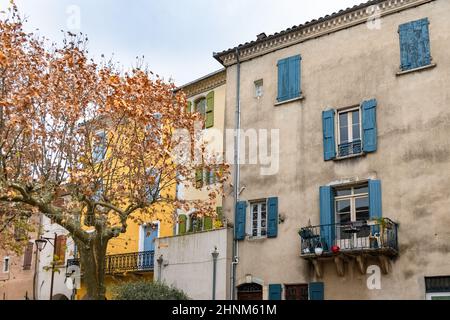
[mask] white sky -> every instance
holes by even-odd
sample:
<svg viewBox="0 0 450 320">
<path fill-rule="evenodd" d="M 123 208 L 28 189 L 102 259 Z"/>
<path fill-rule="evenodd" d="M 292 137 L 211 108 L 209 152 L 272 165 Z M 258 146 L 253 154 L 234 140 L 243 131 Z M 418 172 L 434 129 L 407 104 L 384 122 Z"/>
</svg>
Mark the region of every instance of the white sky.
<svg viewBox="0 0 450 320">
<path fill-rule="evenodd" d="M 39 29 L 39 34 L 47 37 L 53 41 L 60 41 L 62 37 L 61 30 L 84 33 L 88 35 L 90 52 L 97 60 L 103 53 L 107 58 L 114 54 L 114 58 L 127 68 L 134 63 L 136 56 L 145 56 L 145 62 L 149 65 L 151 70 L 167 79 L 172 78 L 177 85 L 187 83 L 222 67 L 212 56 L 213 52 L 218 52 L 255 39 L 257 34 L 264 32 L 268 35 L 359 3 L 365 0 L 199 0 L 41 0 L 16 0 L 20 10 L 28 19 L 25 30 L 32 31 Z M 0 10 L 5 10 L 10 0 L 0 0 Z M 79 28 L 73 28 L 78 20 L 72 13 L 80 11 Z"/>
</svg>

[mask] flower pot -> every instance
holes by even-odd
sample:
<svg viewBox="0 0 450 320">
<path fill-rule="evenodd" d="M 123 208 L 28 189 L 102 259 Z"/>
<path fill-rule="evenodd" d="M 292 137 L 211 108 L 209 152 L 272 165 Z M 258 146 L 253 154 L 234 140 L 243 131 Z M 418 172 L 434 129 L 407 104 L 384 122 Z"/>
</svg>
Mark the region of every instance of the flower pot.
<svg viewBox="0 0 450 320">
<path fill-rule="evenodd" d="M 323 248 L 319 247 L 318 247 L 316 248 L 315 249 L 315 254 L 319 256 L 323 254 Z"/>
</svg>

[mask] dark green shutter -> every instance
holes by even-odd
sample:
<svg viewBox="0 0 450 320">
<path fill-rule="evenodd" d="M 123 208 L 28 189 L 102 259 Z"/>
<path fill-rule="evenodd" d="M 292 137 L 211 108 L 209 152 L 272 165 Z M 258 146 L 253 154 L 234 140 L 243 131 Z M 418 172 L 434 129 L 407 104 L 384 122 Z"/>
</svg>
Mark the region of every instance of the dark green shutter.
<svg viewBox="0 0 450 320">
<path fill-rule="evenodd" d="M 364 101 L 361 108 L 362 110 L 362 118 L 363 140 L 363 151 L 367 153 L 374 152 L 377 150 L 377 127 L 376 114 L 377 100 L 373 99 L 368 101 Z"/>
<path fill-rule="evenodd" d="M 235 217 L 234 227 L 235 235 L 235 239 L 238 240 L 244 240 L 245 238 L 246 214 L 247 202 L 245 201 L 241 201 L 236 204 Z"/>
<path fill-rule="evenodd" d="M 216 220 L 220 221 L 222 224 L 224 219 L 223 214 L 223 207 L 219 206 L 220 207 L 216 207 Z"/>
<path fill-rule="evenodd" d="M 417 68 L 431 64 L 431 62 L 429 28 L 429 22 L 428 18 L 418 20 L 406 23 L 399 26 L 400 47 L 401 61 L 401 69 L 404 71 Z"/>
<path fill-rule="evenodd" d="M 270 284 L 269 287 L 269 300 L 282 300 L 282 285 L 280 284 Z"/>
<path fill-rule="evenodd" d="M 179 225 L 178 232 L 179 235 L 182 235 L 186 233 L 187 217 L 186 215 L 179 215 L 178 220 Z"/>
<path fill-rule="evenodd" d="M 273 198 L 269 198 L 267 202 L 268 210 L 268 220 L 267 237 L 269 238 L 273 238 L 277 237 L 278 229 L 278 222 L 279 218 L 278 211 L 278 198 L 274 197 Z"/>
<path fill-rule="evenodd" d="M 186 111 L 187 113 L 191 113 L 192 107 L 192 103 L 193 102 L 189 101 L 187 103 Z"/>
<path fill-rule="evenodd" d="M 204 230 L 212 230 L 213 228 L 213 221 L 212 217 L 206 216 L 204 218 Z"/>
<path fill-rule="evenodd" d="M 205 122 L 205 126 L 206 128 L 210 128 L 214 126 L 214 91 L 213 91 L 209 93 L 208 94 L 206 100 L 207 100 L 206 113 Z"/>
<path fill-rule="evenodd" d="M 334 244 L 335 236 L 335 227 L 334 198 L 334 194 L 333 189 L 329 186 L 321 186 L 320 189 L 320 223 L 321 227 L 320 229 L 321 235 L 321 239 L 324 251 L 329 251 Z"/>
<path fill-rule="evenodd" d="M 203 187 L 203 168 L 197 168 L 195 174 L 195 175 L 196 188 L 200 188 L 199 189 Z"/>
<path fill-rule="evenodd" d="M 328 110 L 323 112 L 322 116 L 323 128 L 323 137 L 324 159 L 326 161 L 336 158 L 336 153 L 335 130 L 335 110 Z"/>
<path fill-rule="evenodd" d="M 309 284 L 309 299 L 312 300 L 324 300 L 324 283 L 322 282 L 315 282 Z"/>
</svg>

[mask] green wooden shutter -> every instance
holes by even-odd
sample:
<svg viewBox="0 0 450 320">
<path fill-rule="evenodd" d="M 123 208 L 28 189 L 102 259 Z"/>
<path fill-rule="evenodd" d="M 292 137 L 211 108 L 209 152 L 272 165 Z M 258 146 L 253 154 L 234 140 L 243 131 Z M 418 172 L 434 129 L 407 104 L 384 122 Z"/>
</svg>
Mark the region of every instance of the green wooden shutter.
<svg viewBox="0 0 450 320">
<path fill-rule="evenodd" d="M 269 300 L 282 300 L 282 285 L 280 284 L 270 284 L 269 287 Z"/>
<path fill-rule="evenodd" d="M 199 189 L 203 187 L 203 168 L 197 168 L 195 174 L 195 175 L 196 188 L 200 188 Z"/>
<path fill-rule="evenodd" d="M 179 215 L 178 220 L 179 227 L 178 230 L 178 234 L 181 235 L 185 234 L 186 232 L 187 216 L 183 214 L 181 215 Z"/>
<path fill-rule="evenodd" d="M 219 206 L 220 207 L 216 207 L 216 220 L 220 221 L 222 224 L 224 219 L 223 214 L 223 207 Z"/>
<path fill-rule="evenodd" d="M 192 111 L 192 103 L 193 102 L 189 101 L 187 103 L 186 111 L 187 113 L 191 113 Z"/>
<path fill-rule="evenodd" d="M 268 210 L 268 220 L 267 237 L 269 238 L 273 238 L 277 237 L 278 229 L 278 222 L 279 218 L 278 211 L 278 198 L 274 197 L 275 198 L 269 198 L 267 202 Z"/>
<path fill-rule="evenodd" d="M 334 201 L 334 192 L 330 186 L 321 186 L 320 189 L 320 221 L 321 229 L 320 227 L 321 239 L 324 251 L 329 251 L 334 244 L 335 236 L 335 224 Z"/>
<path fill-rule="evenodd" d="M 322 116 L 323 128 L 323 137 L 324 159 L 326 161 L 331 160 L 336 158 L 336 152 L 335 129 L 335 110 L 328 110 L 323 112 Z"/>
<path fill-rule="evenodd" d="M 213 228 L 213 221 L 212 217 L 208 216 L 205 216 L 204 219 L 204 230 L 212 230 Z"/>
<path fill-rule="evenodd" d="M 373 99 L 368 101 L 364 101 L 361 108 L 362 110 L 362 118 L 363 140 L 363 151 L 367 153 L 374 152 L 377 150 L 377 127 L 376 114 L 377 100 Z"/>
<path fill-rule="evenodd" d="M 210 128 L 214 126 L 214 91 L 213 91 L 209 93 L 208 92 L 207 99 L 206 113 L 205 126 L 206 128 Z"/>
<path fill-rule="evenodd" d="M 241 201 L 236 204 L 234 225 L 235 237 L 236 240 L 244 240 L 246 232 L 245 228 L 246 224 L 246 214 L 247 202 L 245 201 Z"/>
<path fill-rule="evenodd" d="M 309 284 L 309 299 L 312 300 L 324 300 L 324 283 L 322 282 L 314 282 Z"/>
</svg>

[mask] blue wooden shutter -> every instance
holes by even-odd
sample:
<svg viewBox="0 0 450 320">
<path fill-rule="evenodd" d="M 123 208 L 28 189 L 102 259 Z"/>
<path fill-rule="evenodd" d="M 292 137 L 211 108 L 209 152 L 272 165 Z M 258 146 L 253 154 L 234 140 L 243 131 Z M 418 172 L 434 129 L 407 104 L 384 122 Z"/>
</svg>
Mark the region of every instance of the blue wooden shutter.
<svg viewBox="0 0 450 320">
<path fill-rule="evenodd" d="M 370 180 L 369 183 L 369 211 L 370 219 L 373 220 L 377 219 L 382 218 L 382 202 L 381 185 L 381 181 L 377 180 Z M 375 226 L 371 227 L 372 233 L 376 233 L 380 232 L 379 224 Z"/>
<path fill-rule="evenodd" d="M 362 118 L 363 140 L 363 151 L 367 153 L 374 152 L 377 150 L 377 127 L 376 114 L 377 100 L 373 99 L 368 101 L 364 101 L 362 104 Z"/>
<path fill-rule="evenodd" d="M 269 287 L 269 300 L 282 300 L 282 285 L 280 284 L 270 284 Z"/>
<path fill-rule="evenodd" d="M 429 21 L 427 17 L 423 19 L 406 23 L 399 26 L 400 45 L 401 57 L 401 69 L 405 71 L 416 68 L 428 65 L 431 63 L 429 28 Z"/>
<path fill-rule="evenodd" d="M 321 235 L 321 239 L 324 251 L 329 251 L 334 244 L 335 236 L 335 227 L 334 198 L 334 194 L 333 189 L 329 186 L 321 186 L 320 189 L 320 223 L 321 227 L 320 229 Z"/>
<path fill-rule="evenodd" d="M 236 204 L 235 217 L 235 223 L 234 221 L 235 227 L 235 239 L 238 240 L 244 240 L 245 238 L 246 213 L 247 203 L 248 202 L 242 201 L 241 201 Z"/>
<path fill-rule="evenodd" d="M 289 58 L 279 60 L 277 65 L 278 67 L 278 96 L 277 98 L 278 102 L 281 102 L 289 99 L 289 78 L 288 80 L 289 74 Z"/>
<path fill-rule="evenodd" d="M 288 94 L 288 99 L 292 99 L 296 98 L 300 96 L 301 92 L 300 87 L 301 89 L 300 80 L 301 82 L 300 76 L 301 72 L 300 71 L 301 66 L 300 65 L 301 57 L 302 56 L 299 55 L 289 58 L 289 73 L 288 77 L 289 77 L 288 85 L 289 89 Z"/>
<path fill-rule="evenodd" d="M 269 198 L 268 201 L 268 224 L 267 237 L 269 238 L 273 238 L 277 237 L 278 229 L 278 198 L 274 197 L 275 198 Z"/>
<path fill-rule="evenodd" d="M 335 114 L 335 110 L 328 110 L 323 112 L 322 116 L 323 126 L 323 138 L 324 156 L 324 160 L 326 161 L 334 159 L 336 157 L 335 136 L 335 119 L 334 121 Z"/>
<path fill-rule="evenodd" d="M 315 282 L 309 284 L 309 299 L 312 300 L 324 300 L 324 283 L 322 282 Z"/>
</svg>

